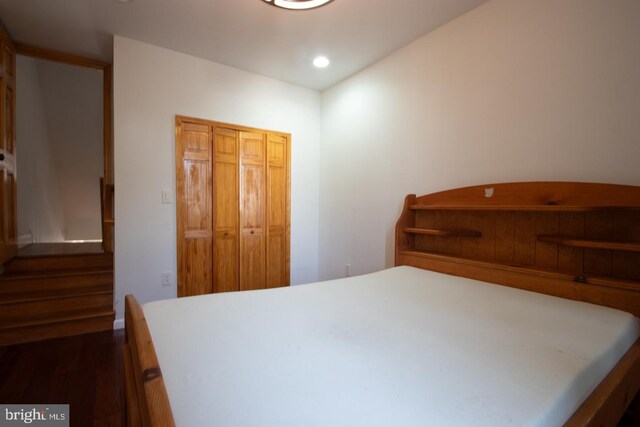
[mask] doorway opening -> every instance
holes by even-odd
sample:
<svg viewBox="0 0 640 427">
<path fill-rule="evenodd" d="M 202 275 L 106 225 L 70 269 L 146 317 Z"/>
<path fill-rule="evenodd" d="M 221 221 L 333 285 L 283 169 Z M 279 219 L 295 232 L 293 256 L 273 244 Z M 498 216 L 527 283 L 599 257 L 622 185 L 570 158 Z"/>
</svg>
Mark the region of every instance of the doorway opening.
<svg viewBox="0 0 640 427">
<path fill-rule="evenodd" d="M 26 46 L 16 45 L 16 152 L 18 177 L 17 182 L 17 228 L 19 255 L 44 255 L 105 252 L 113 252 L 113 201 L 111 135 L 111 68 L 109 64 Z"/>
</svg>

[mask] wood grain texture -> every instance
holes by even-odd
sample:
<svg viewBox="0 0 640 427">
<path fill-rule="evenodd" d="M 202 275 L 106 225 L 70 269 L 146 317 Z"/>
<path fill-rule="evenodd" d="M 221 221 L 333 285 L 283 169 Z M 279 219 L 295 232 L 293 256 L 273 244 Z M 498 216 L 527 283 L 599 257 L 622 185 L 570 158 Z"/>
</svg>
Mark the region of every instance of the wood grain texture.
<svg viewBox="0 0 640 427">
<path fill-rule="evenodd" d="M 289 227 L 289 191 L 288 187 L 289 167 L 289 139 L 285 136 L 267 133 L 266 159 L 267 167 L 266 197 L 267 223 L 267 237 L 266 248 L 267 268 L 266 287 L 269 288 L 285 286 L 289 285 L 289 263 L 287 231 Z"/>
<path fill-rule="evenodd" d="M 413 228 L 404 228 L 402 231 L 405 233 L 416 234 L 420 234 L 436 236 L 459 237 L 481 237 L 482 233 L 477 231 L 467 230 L 449 230 L 435 229 Z"/>
<path fill-rule="evenodd" d="M 6 345 L 107 330 L 112 329 L 115 314 L 113 310 L 113 263 L 111 254 L 97 253 L 99 254 L 69 254 L 25 256 L 21 254 L 7 263 L 4 273 L 0 277 L 0 345 Z M 96 262 L 87 263 L 88 259 Z"/>
<path fill-rule="evenodd" d="M 640 242 L 640 212 L 632 213 L 617 213 L 614 221 L 617 225 L 612 238 L 619 240 Z M 637 254 L 624 251 L 617 251 L 613 253 L 612 266 L 612 274 L 617 277 L 629 278 L 640 277 L 640 260 Z"/>
<path fill-rule="evenodd" d="M 417 224 L 415 212 L 408 208 L 415 203 L 416 196 L 413 193 L 405 197 L 403 209 L 401 215 L 396 224 L 395 234 L 396 236 L 396 265 L 397 263 L 397 250 L 406 250 L 415 247 L 415 234 L 403 231 L 408 228 L 414 228 L 418 227 L 423 228 L 430 228 L 428 224 Z"/>
<path fill-rule="evenodd" d="M 616 365 L 609 375 L 603 380 L 589 397 L 565 424 L 566 427 L 581 426 L 616 426 L 627 408 L 640 390 L 640 340 L 638 340 Z"/>
<path fill-rule="evenodd" d="M 214 207 L 214 218 L 213 279 L 213 292 L 239 291 L 239 171 L 238 167 L 239 151 L 238 130 L 215 126 L 214 131 L 214 178 L 213 189 L 215 202 Z"/>
<path fill-rule="evenodd" d="M 536 225 L 535 232 L 538 241 L 535 244 L 535 265 L 540 267 L 547 268 L 557 269 L 558 265 L 559 250 L 557 242 L 550 241 L 541 239 L 540 236 L 546 234 L 554 234 L 558 232 L 559 226 L 559 217 L 558 213 L 551 212 L 547 213 L 536 213 Z"/>
<path fill-rule="evenodd" d="M 139 413 L 142 427 L 171 427 L 175 425 L 162 374 L 149 330 L 141 307 L 133 295 L 126 295 L 125 300 L 125 313 L 126 341 L 128 345 L 125 350 L 130 349 L 130 354 L 133 377 L 133 381 L 128 377 L 126 381 L 135 383 L 136 396 L 127 399 L 139 402 Z M 128 388 L 127 392 L 133 391 Z"/>
<path fill-rule="evenodd" d="M 625 251 L 634 252 L 640 252 L 640 242 L 629 242 L 600 240 L 593 240 L 565 237 L 566 236 L 550 235 L 538 235 L 538 240 L 540 241 L 575 247 L 600 249 Z"/>
<path fill-rule="evenodd" d="M 19 54 L 23 55 L 67 64 L 103 70 L 105 68 L 110 66 L 111 64 L 107 62 L 69 54 L 57 51 L 54 51 L 23 43 L 15 43 L 16 49 Z"/>
<path fill-rule="evenodd" d="M 516 215 L 512 212 L 497 212 L 495 215 L 496 222 L 495 239 L 495 261 L 507 264 L 514 264 L 515 248 L 514 249 L 515 242 L 515 221 Z"/>
<path fill-rule="evenodd" d="M 176 197 L 177 223 L 178 287 L 178 296 L 190 296 L 211 293 L 213 289 L 213 251 L 212 168 L 213 158 L 211 144 L 213 134 L 210 126 L 181 120 L 177 117 L 176 154 Z"/>
<path fill-rule="evenodd" d="M 135 382 L 131 349 L 129 344 L 125 343 L 122 348 L 123 366 L 123 380 L 125 391 L 125 395 L 126 403 L 125 407 L 126 421 L 126 426 L 140 426 L 142 423 L 140 415 L 140 403 L 138 399 Z"/>
<path fill-rule="evenodd" d="M 266 135 L 261 132 L 252 132 L 240 131 L 239 135 L 240 147 L 240 232 L 240 273 L 239 290 L 265 289 L 266 285 L 266 233 L 267 210 L 266 201 Z"/>
<path fill-rule="evenodd" d="M 408 208 L 415 216 L 414 223 L 404 229 L 477 230 L 483 234 L 479 239 L 463 239 L 456 236 L 439 235 L 434 237 L 415 235 L 413 249 L 468 258 L 524 266 L 532 266 L 572 273 L 578 276 L 605 276 L 640 281 L 640 224 L 640 211 L 635 209 L 640 203 L 634 199 L 636 192 L 630 191 L 629 205 L 622 205 L 619 199 L 611 210 L 599 205 L 594 198 L 594 206 L 577 204 L 569 193 L 557 200 L 574 200 L 571 211 L 565 210 L 563 205 L 544 205 L 547 210 L 537 210 L 539 206 L 529 205 L 530 211 L 524 210 L 522 193 L 531 188 L 541 191 L 539 185 L 532 187 L 527 183 L 523 183 L 521 191 L 511 190 L 510 194 L 518 194 L 518 199 L 512 200 L 502 197 L 506 205 L 491 205 L 491 209 L 476 209 L 485 199 L 484 189 L 492 186 L 472 187 L 483 191 L 476 191 L 477 200 L 471 200 L 472 209 L 464 210 L 464 205 L 458 203 L 454 210 L 440 209 L 445 206 L 453 206 L 447 200 L 427 205 L 438 209 L 411 209 L 420 201 L 431 200 L 431 195 L 419 197 Z M 594 197 L 598 193 L 588 188 L 594 185 L 597 189 L 611 191 L 621 197 L 622 193 L 618 192 L 609 185 L 573 183 L 571 187 L 584 191 Z M 501 209 L 507 206 L 514 206 L 516 202 L 520 203 L 515 211 Z M 552 188 L 545 190 L 547 194 L 560 194 Z M 448 191 L 449 196 L 456 197 L 456 191 Z M 548 183 L 548 187 L 553 187 L 558 183 Z M 634 187 L 622 186 L 625 190 Z M 536 199 L 549 200 L 542 196 Z M 498 195 L 495 188 L 493 198 Z"/>
<path fill-rule="evenodd" d="M 186 117 L 176 116 L 176 152 L 177 178 L 176 201 L 180 200 L 187 189 L 182 178 L 186 167 L 179 169 L 185 158 L 178 157 L 180 139 L 187 150 L 201 152 L 200 164 L 188 165 L 194 169 L 192 176 L 197 178 L 193 200 L 200 203 L 190 205 L 178 222 L 178 228 L 186 221 L 185 227 L 192 226 L 193 232 L 188 236 L 200 239 L 199 246 L 189 249 L 178 232 L 179 271 L 178 276 L 179 289 L 192 279 L 183 276 L 187 272 L 201 282 L 213 281 L 212 287 L 198 287 L 197 293 L 221 292 L 257 289 L 289 285 L 290 276 L 290 134 Z M 180 260 L 187 256 L 199 258 L 190 269 L 182 268 Z M 208 238 L 209 232 L 203 228 L 198 229 L 198 224 L 208 223 L 210 217 L 212 223 L 210 256 Z M 212 207 L 205 203 L 204 194 L 213 194 Z M 185 136 L 185 123 L 193 129 L 190 139 Z M 204 179 L 205 171 L 212 175 L 211 183 Z M 211 154 L 209 158 L 204 154 L 206 146 Z M 208 140 L 205 133 L 213 135 Z"/>
<path fill-rule="evenodd" d="M 440 209 L 449 210 L 453 209 L 470 210 L 546 211 L 559 212 L 606 210 L 640 210 L 640 187 L 623 185 L 573 182 L 523 182 L 521 183 L 508 183 L 490 184 L 461 188 L 434 193 L 418 197 L 413 205 L 413 209 Z M 490 198 L 485 196 L 488 190 L 491 194 Z"/>
<path fill-rule="evenodd" d="M 124 338 L 124 331 L 109 331 L 15 345 L 0 348 L 0 402 L 19 404 L 70 404 L 70 427 L 101 426 L 121 427 L 127 424 L 124 415 L 124 391 L 122 385 L 123 366 L 122 349 Z"/>
<path fill-rule="evenodd" d="M 514 237 L 514 262 L 518 265 L 535 265 L 536 227 L 536 214 L 533 212 L 525 212 L 523 213 L 517 213 L 515 221 L 516 221 Z"/>
<path fill-rule="evenodd" d="M 558 251 L 558 269 L 561 271 L 584 271 L 584 250 L 581 248 L 561 245 Z M 560 215 L 558 231 L 559 235 L 580 238 L 584 236 L 584 213 L 563 213 Z"/>
</svg>

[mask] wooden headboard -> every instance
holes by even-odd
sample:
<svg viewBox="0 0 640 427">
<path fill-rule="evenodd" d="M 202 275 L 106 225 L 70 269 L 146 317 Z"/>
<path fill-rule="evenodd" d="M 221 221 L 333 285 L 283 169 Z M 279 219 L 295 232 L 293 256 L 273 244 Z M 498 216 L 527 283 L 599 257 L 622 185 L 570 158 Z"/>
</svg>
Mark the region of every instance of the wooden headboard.
<svg viewBox="0 0 640 427">
<path fill-rule="evenodd" d="M 483 185 L 450 190 L 421 196 L 408 195 L 396 227 L 396 243 L 395 264 L 412 266 L 621 309 L 640 317 L 640 187 L 608 184 L 553 182 L 525 182 Z"/>
</svg>

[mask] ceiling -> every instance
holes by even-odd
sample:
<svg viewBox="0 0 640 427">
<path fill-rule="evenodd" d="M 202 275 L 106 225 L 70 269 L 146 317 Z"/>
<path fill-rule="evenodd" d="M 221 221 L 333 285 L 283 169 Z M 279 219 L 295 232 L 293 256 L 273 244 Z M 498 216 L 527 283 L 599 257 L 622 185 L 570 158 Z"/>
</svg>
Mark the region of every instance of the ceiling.
<svg viewBox="0 0 640 427">
<path fill-rule="evenodd" d="M 110 61 L 112 57 L 112 35 L 116 34 L 318 90 L 326 89 L 387 55 L 402 46 L 488 0 L 337 0 L 321 8 L 304 11 L 289 11 L 270 6 L 259 0 L 134 0 L 130 3 L 122 3 L 115 0 L 0 0 L 0 17 L 14 40 L 54 50 Z M 332 61 L 327 69 L 315 69 L 312 64 L 313 58 L 322 53 Z"/>
</svg>

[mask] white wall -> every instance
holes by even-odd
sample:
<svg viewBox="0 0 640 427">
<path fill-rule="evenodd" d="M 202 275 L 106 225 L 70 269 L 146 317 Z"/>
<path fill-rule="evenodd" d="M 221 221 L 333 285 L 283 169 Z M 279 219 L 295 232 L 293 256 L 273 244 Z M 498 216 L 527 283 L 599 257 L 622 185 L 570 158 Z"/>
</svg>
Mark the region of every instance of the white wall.
<svg viewBox="0 0 640 427">
<path fill-rule="evenodd" d="M 99 180 L 104 171 L 103 154 L 103 106 L 102 102 L 103 84 L 103 75 L 102 70 L 76 66 L 39 59 L 38 66 L 44 105 L 48 124 L 49 136 L 58 182 L 58 195 L 63 207 L 65 240 L 85 240 L 102 239 Z"/>
<path fill-rule="evenodd" d="M 288 132 L 292 133 L 291 229 L 291 279 L 294 284 L 317 280 L 318 238 L 319 146 L 321 97 L 318 92 L 165 49 L 117 36 L 114 40 L 114 135 L 115 195 L 115 301 L 118 320 L 123 318 L 124 295 L 132 292 L 143 302 L 176 296 L 175 276 L 176 268 L 176 223 L 175 204 L 161 204 L 161 189 L 175 190 L 175 114 Z M 161 274 L 164 270 L 173 272 L 173 286 L 161 287 Z"/>
<path fill-rule="evenodd" d="M 77 239 L 101 239 L 99 179 L 103 172 L 102 149 L 102 71 L 17 55 L 17 72 L 16 127 L 18 170 L 17 192 L 18 206 L 17 219 L 19 236 L 31 233 L 35 242 L 58 242 Z"/>
<path fill-rule="evenodd" d="M 17 224 L 19 236 L 31 234 L 34 241 L 46 242 L 64 241 L 64 217 L 63 208 L 58 192 L 58 182 L 52 148 L 50 143 L 48 125 L 40 83 L 40 75 L 38 69 L 38 60 L 18 54 L 16 64 L 16 94 L 16 143 L 17 165 Z"/>
<path fill-rule="evenodd" d="M 351 263 L 353 275 L 393 266 L 394 226 L 406 193 L 424 194 L 443 189 L 483 183 L 540 180 L 564 180 L 640 184 L 640 3 L 636 0 L 493 0 L 463 15 L 323 93 L 320 181 L 320 223 L 319 276 L 323 279 L 344 276 L 346 263 Z"/>
</svg>

